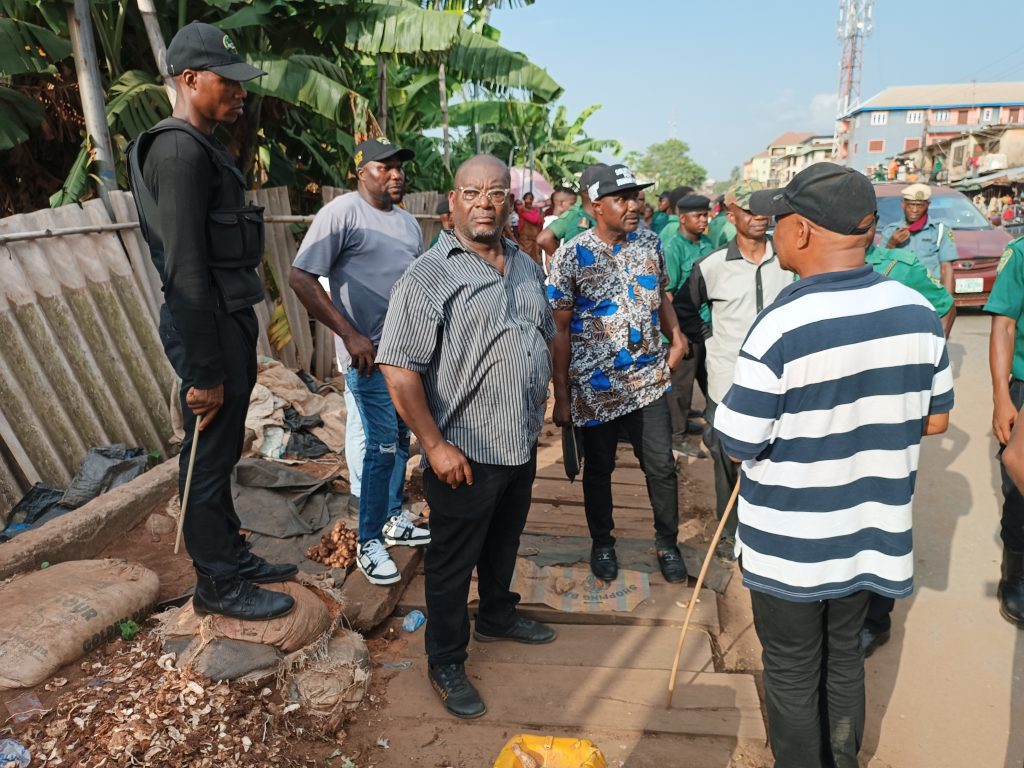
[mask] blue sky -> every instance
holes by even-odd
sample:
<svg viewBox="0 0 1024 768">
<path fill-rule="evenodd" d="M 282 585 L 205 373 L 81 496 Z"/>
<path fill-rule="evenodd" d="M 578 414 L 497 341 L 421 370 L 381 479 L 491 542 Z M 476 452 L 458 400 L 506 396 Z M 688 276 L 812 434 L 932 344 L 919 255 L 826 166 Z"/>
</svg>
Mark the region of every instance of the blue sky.
<svg viewBox="0 0 1024 768">
<path fill-rule="evenodd" d="M 536 0 L 535 5 L 494 11 L 490 22 L 502 31 L 501 45 L 522 52 L 547 70 L 566 90 L 561 100 L 573 117 L 589 104 L 600 103 L 603 108 L 586 123 L 589 135 L 620 140 L 626 150 L 641 149 L 674 135 L 690 144 L 692 157 L 719 179 L 786 130 L 832 131 L 841 47 L 836 37 L 837 0 L 702 0 Z M 890 85 L 979 81 L 1024 81 L 1024 3 L 1010 2 L 995 6 L 973 5 L 962 0 L 877 0 L 874 11 L 874 29 L 865 46 L 861 91 L 863 100 Z"/>
</svg>

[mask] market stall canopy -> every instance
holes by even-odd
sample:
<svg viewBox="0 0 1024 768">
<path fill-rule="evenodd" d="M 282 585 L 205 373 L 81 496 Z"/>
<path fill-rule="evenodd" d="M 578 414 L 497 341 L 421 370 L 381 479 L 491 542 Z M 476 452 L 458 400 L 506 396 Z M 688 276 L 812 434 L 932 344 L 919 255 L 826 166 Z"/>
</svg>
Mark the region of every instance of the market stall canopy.
<svg viewBox="0 0 1024 768">
<path fill-rule="evenodd" d="M 1024 165 L 1012 168 L 996 171 L 991 173 L 971 178 L 966 178 L 954 183 L 950 186 L 965 191 L 971 191 L 992 186 L 1007 186 L 1014 183 L 1024 182 Z"/>
</svg>

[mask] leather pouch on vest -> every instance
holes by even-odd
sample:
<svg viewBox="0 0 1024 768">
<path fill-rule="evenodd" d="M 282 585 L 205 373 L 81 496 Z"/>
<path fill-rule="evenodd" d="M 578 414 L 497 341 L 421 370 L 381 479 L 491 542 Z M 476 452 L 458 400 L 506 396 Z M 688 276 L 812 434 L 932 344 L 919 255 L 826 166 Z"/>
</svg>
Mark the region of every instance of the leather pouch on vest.
<svg viewBox="0 0 1024 768">
<path fill-rule="evenodd" d="M 264 208 L 259 206 L 244 206 L 239 208 L 218 209 L 211 212 L 208 219 L 209 263 L 211 274 L 221 296 L 223 308 L 230 313 L 253 305 L 264 299 L 263 286 L 255 269 L 260 265 L 264 248 Z"/>
</svg>

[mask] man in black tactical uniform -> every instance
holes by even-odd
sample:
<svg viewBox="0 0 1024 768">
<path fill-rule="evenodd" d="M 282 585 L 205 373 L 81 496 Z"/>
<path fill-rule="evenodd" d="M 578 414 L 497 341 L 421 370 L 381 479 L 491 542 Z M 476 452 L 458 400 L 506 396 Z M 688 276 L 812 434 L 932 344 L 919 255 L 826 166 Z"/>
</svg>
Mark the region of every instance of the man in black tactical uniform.
<svg viewBox="0 0 1024 768">
<path fill-rule="evenodd" d="M 263 298 L 263 287 L 255 269 L 260 262 L 264 240 L 262 208 L 245 204 L 243 177 L 226 148 L 212 137 L 218 123 L 234 123 L 242 113 L 246 91 L 240 82 L 266 74 L 242 61 L 230 37 L 212 25 L 194 22 L 178 31 L 167 49 L 167 70 L 174 78 L 177 96 L 173 115 L 140 136 L 129 150 L 130 176 L 143 231 L 162 281 L 165 302 L 160 311 L 160 336 L 168 358 L 180 378 L 185 434 L 180 460 L 179 493 L 183 491 L 189 456 L 197 423 L 200 432 L 183 535 L 198 576 L 193 602 L 196 614 L 218 614 L 245 620 L 265 620 L 289 613 L 295 603 L 290 595 L 257 588 L 255 584 L 285 581 L 296 573 L 295 565 L 272 565 L 248 550 L 232 501 L 230 477 L 242 451 L 246 412 L 257 372 L 256 351 L 258 324 L 252 306 Z"/>
</svg>

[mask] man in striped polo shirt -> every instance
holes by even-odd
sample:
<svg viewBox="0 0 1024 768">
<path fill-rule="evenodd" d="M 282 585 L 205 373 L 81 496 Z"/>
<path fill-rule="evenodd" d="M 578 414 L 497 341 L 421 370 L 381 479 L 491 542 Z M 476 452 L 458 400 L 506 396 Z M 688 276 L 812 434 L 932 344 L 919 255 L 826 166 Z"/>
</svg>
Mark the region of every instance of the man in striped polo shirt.
<svg viewBox="0 0 1024 768">
<path fill-rule="evenodd" d="M 873 187 L 864 175 L 831 163 L 818 163 L 799 173 L 784 190 L 766 190 L 751 197 L 751 211 L 776 216 L 775 242 L 782 265 L 801 276 L 759 315 L 740 351 L 732 385 L 716 414 L 715 427 L 729 455 L 742 462 L 737 541 L 746 586 L 750 589 L 756 630 L 762 644 L 770 741 L 778 765 L 855 768 L 864 728 L 864 654 L 859 637 L 871 593 L 903 598 L 912 592 L 911 509 L 922 435 L 944 432 L 953 403 L 952 380 L 941 322 L 922 295 L 874 271 L 865 262 L 865 236 L 874 223 L 876 205 Z"/>
<path fill-rule="evenodd" d="M 398 412 L 420 440 L 428 466 L 423 479 L 433 538 L 425 558 L 425 592 L 428 614 L 425 636 L 430 681 L 451 714 L 464 718 L 479 717 L 487 709 L 465 672 L 469 627 L 467 603 L 472 573 L 477 570 L 480 601 L 473 635 L 479 643 L 503 640 L 532 644 L 551 642 L 557 634 L 548 626 L 522 617 L 516 609 L 520 596 L 510 590 L 520 538 L 530 506 L 536 466 L 536 445 L 544 418 L 551 362 L 547 343 L 554 337 L 554 322 L 544 294 L 542 268 L 501 233 L 511 212 L 510 177 L 507 166 L 492 155 L 478 155 L 463 163 L 455 174 L 455 190 L 448 194 L 455 229 L 442 231 L 437 244 L 411 265 L 393 289 L 377 357 Z"/>
</svg>

